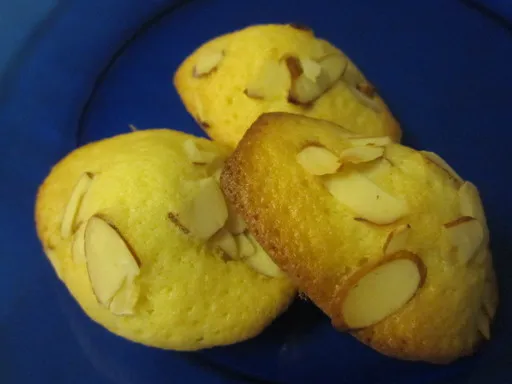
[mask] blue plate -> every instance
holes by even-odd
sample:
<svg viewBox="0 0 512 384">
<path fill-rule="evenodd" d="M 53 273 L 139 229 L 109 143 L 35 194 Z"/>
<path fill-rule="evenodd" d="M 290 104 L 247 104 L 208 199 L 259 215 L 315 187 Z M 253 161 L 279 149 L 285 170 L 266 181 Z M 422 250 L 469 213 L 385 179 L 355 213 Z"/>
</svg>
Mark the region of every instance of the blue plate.
<svg viewBox="0 0 512 384">
<path fill-rule="evenodd" d="M 507 383 L 512 361 L 512 333 L 505 329 L 512 319 L 510 262 L 512 223 L 512 205 L 510 201 L 510 109 L 512 105 L 512 35 L 507 23 L 461 1 L 432 0 L 427 2 L 363 0 L 355 1 L 259 1 L 197 0 L 182 4 L 175 1 L 127 2 L 123 1 L 95 2 L 78 0 L 58 5 L 31 38 L 0 81 L 1 181 L 0 251 L 5 264 L 0 269 L 0 383 L 100 383 L 263 382 L 284 383 L 331 382 L 356 384 L 371 383 L 453 383 L 474 382 Z M 140 128 L 170 127 L 199 135 L 203 134 L 185 110 L 170 82 L 177 65 L 198 45 L 215 36 L 250 24 L 293 21 L 311 26 L 319 36 L 327 38 L 347 52 L 377 86 L 404 128 L 406 144 L 440 153 L 465 177 L 479 185 L 487 211 L 502 300 L 492 339 L 477 355 L 446 366 L 397 361 L 378 354 L 348 336 L 334 331 L 325 316 L 310 303 L 299 301 L 258 338 L 236 345 L 194 353 L 178 353 L 139 346 L 112 335 L 86 317 L 54 275 L 37 242 L 31 217 L 36 189 L 53 163 L 75 146 L 127 131 L 130 123 Z"/>
</svg>

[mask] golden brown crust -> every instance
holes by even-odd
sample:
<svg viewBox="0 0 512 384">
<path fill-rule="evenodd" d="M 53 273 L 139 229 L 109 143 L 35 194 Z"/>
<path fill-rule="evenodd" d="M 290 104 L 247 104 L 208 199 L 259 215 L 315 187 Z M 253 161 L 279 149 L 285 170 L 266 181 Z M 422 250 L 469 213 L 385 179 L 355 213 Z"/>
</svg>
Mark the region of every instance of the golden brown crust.
<svg viewBox="0 0 512 384">
<path fill-rule="evenodd" d="M 202 127 L 209 136 L 215 140 L 235 147 L 247 129 L 262 113 L 278 111 L 301 114 L 334 122 L 352 131 L 372 136 L 388 135 L 398 142 L 401 137 L 400 126 L 381 98 L 376 94 L 374 101 L 380 113 L 360 102 L 344 81 L 338 81 L 315 101 L 307 105 L 299 105 L 289 102 L 289 87 L 278 97 L 270 99 L 248 97 L 245 91 L 249 83 L 257 77 L 262 67 L 270 61 L 277 62 L 288 56 L 318 59 L 332 54 L 345 55 L 334 46 L 323 40 L 316 38 L 312 31 L 297 27 L 293 25 L 256 25 L 212 39 L 201 46 L 185 59 L 174 75 L 174 84 L 187 110 Z M 193 76 L 193 70 L 197 62 L 206 53 L 220 50 L 224 51 L 224 57 L 213 71 L 199 78 Z"/>
<path fill-rule="evenodd" d="M 281 122 L 295 126 L 297 134 L 296 138 L 291 144 L 298 149 L 314 142 L 300 134 L 310 124 L 314 123 L 331 131 L 338 131 L 339 137 L 350 135 L 347 131 L 330 122 L 313 119 L 303 119 L 298 115 L 277 112 L 262 115 L 247 132 L 244 138 L 227 162 L 221 176 L 221 184 L 226 196 L 236 207 L 244 217 L 251 232 L 279 265 L 300 288 L 307 280 L 308 286 L 304 291 L 326 313 L 332 313 L 331 308 L 336 304 L 332 301 L 333 291 L 340 282 L 347 280 L 349 276 L 342 271 L 334 270 L 326 270 L 319 274 L 314 265 L 315 259 L 298 252 L 302 242 L 298 239 L 283 239 L 279 227 L 286 228 L 286 216 L 279 215 L 274 217 L 276 225 L 267 226 L 268 212 L 273 207 L 270 201 L 263 203 L 249 188 L 254 185 L 253 176 L 257 169 L 266 168 L 267 179 L 276 177 L 277 172 L 273 171 L 276 167 L 281 167 L 279 163 L 267 164 L 271 153 L 262 154 L 251 151 L 261 149 L 259 143 L 267 142 L 267 132 L 271 130 L 278 131 L 281 127 Z M 312 217 L 320 217 L 325 213 L 313 205 L 316 211 L 306 212 Z M 324 137 L 313 140 L 316 144 L 328 147 Z M 349 273 L 350 267 L 345 271 Z M 262 181 L 262 187 L 266 181 Z M 268 147 L 272 153 L 272 148 Z"/>
<path fill-rule="evenodd" d="M 373 177 L 385 190 L 407 201 L 411 211 L 410 215 L 390 225 L 375 225 L 355 220 L 352 212 L 334 199 L 323 186 L 318 177 L 307 174 L 296 162 L 295 155 L 308 143 L 318 143 L 338 155 L 348 146 L 343 136 L 347 134 L 334 124 L 301 116 L 282 113 L 264 114 L 254 123 L 227 162 L 220 182 L 228 198 L 243 216 L 250 230 L 275 261 L 315 303 L 330 317 L 336 326 L 343 326 L 342 301 L 354 278 L 361 273 L 384 260 L 383 247 L 391 231 L 399 225 L 410 224 L 412 233 L 408 250 L 419 256 L 427 271 L 424 284 L 403 308 L 373 326 L 352 332 L 355 336 L 376 350 L 397 358 L 445 363 L 473 352 L 483 339 L 477 329 L 476 318 L 480 312 L 484 281 L 491 271 L 474 262 L 464 265 L 457 264 L 451 246 L 447 243 L 441 226 L 459 216 L 457 185 L 443 170 L 426 161 L 415 151 L 393 143 L 387 147 L 386 156 L 391 157 L 390 166 Z"/>
</svg>

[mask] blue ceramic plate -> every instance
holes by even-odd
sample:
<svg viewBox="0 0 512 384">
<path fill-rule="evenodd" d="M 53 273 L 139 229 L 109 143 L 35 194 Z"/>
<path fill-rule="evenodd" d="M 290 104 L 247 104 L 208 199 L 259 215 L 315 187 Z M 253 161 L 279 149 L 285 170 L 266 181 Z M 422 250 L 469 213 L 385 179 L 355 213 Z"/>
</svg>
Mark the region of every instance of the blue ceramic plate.
<svg viewBox="0 0 512 384">
<path fill-rule="evenodd" d="M 507 23 L 461 1 L 433 0 L 427 2 L 363 0 L 255 1 L 199 0 L 182 3 L 159 0 L 140 2 L 67 1 L 55 8 L 10 67 L 0 83 L 0 147 L 2 151 L 0 194 L 0 250 L 4 263 L 0 271 L 0 383 L 186 383 L 267 382 L 278 383 L 416 383 L 511 382 L 506 372 L 512 367 L 512 332 L 507 332 L 512 313 L 510 272 L 511 262 L 512 205 L 509 196 L 512 187 L 510 167 L 512 90 L 512 35 Z M 347 52 L 375 84 L 404 128 L 406 144 L 440 153 L 466 178 L 478 184 L 487 210 L 502 299 L 492 340 L 476 355 L 446 366 L 397 361 L 378 354 L 346 335 L 333 330 L 327 318 L 310 303 L 298 302 L 259 337 L 241 344 L 194 353 L 177 353 L 138 346 L 108 333 L 86 317 L 54 275 L 37 242 L 31 220 L 36 189 L 54 162 L 78 145 L 128 131 L 129 123 L 141 128 L 168 127 L 200 135 L 201 131 L 184 109 L 170 81 L 179 63 L 199 44 L 218 35 L 253 23 L 297 22 L 311 26 L 319 36 L 327 38 Z"/>
</svg>

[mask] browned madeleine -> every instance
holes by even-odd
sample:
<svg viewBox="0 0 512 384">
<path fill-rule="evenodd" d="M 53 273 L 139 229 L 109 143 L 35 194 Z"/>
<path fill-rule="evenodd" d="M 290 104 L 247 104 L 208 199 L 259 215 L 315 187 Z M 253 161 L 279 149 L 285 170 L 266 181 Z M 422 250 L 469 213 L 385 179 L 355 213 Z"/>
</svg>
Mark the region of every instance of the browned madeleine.
<svg viewBox="0 0 512 384">
<path fill-rule="evenodd" d="M 174 85 L 185 107 L 207 134 L 216 141 L 235 147 L 251 124 L 263 113 L 276 111 L 294 113 L 327 120 L 343 126 L 355 132 L 370 135 L 388 135 L 398 142 L 401 136 L 400 126 L 371 82 L 347 55 L 329 42 L 315 35 L 311 29 L 293 24 L 251 25 L 237 31 L 213 38 L 200 46 L 185 59 L 174 74 Z"/>
<path fill-rule="evenodd" d="M 498 300 L 496 281 L 488 245 L 489 236 L 484 212 L 476 186 L 463 179 L 435 153 L 417 151 L 393 142 L 387 137 L 364 137 L 354 135 L 335 124 L 298 115 L 282 113 L 270 113 L 261 116 L 250 128 L 225 166 L 221 178 L 221 186 L 226 196 L 246 221 L 249 229 L 272 258 L 329 317 L 336 328 L 349 331 L 360 340 L 380 352 L 396 358 L 444 363 L 472 353 L 482 340 L 490 338 L 489 326 L 494 316 Z"/>
</svg>

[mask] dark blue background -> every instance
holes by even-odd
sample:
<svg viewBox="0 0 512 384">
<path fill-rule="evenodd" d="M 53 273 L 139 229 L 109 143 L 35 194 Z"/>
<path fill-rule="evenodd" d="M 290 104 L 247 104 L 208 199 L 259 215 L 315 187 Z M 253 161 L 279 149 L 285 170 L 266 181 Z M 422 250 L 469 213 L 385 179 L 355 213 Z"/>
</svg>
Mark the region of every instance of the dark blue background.
<svg viewBox="0 0 512 384">
<path fill-rule="evenodd" d="M 303 1 L 195 1 L 175 9 L 172 1 L 155 0 L 142 2 L 110 1 L 98 2 L 76 0 L 58 3 L 46 1 L 50 11 L 43 19 L 43 6 L 30 8 L 35 20 L 41 20 L 31 32 L 14 31 L 5 52 L 11 53 L 8 60 L 0 60 L 4 75 L 0 79 L 0 208 L 0 256 L 5 261 L 0 270 L 0 383 L 111 383 L 242 382 L 250 377 L 285 382 L 331 381 L 353 383 L 455 382 L 454 374 L 460 382 L 508 383 L 512 364 L 512 333 L 508 332 L 512 312 L 510 267 L 512 222 L 510 197 L 510 111 L 512 104 L 512 32 L 505 20 L 512 12 L 503 1 L 489 1 L 490 11 L 464 2 L 435 0 L 421 3 L 403 0 Z M 334 332 L 323 315 L 307 303 L 298 303 L 263 335 L 246 343 L 195 354 L 181 354 L 142 347 L 115 337 L 87 319 L 54 276 L 39 247 L 33 227 L 32 212 L 36 188 L 54 163 L 75 145 L 125 131 L 130 123 L 142 128 L 169 127 L 200 133 L 181 105 L 171 83 L 172 73 L 181 60 L 202 42 L 218 34 L 255 23 L 296 21 L 312 26 L 319 36 L 328 38 L 345 50 L 374 82 L 402 124 L 407 144 L 441 153 L 462 175 L 479 185 L 488 215 L 502 298 L 493 339 L 478 356 L 444 367 L 398 362 L 379 356 L 347 336 Z M 7 20 L 8 7 L 1 5 L 0 21 Z"/>
</svg>

